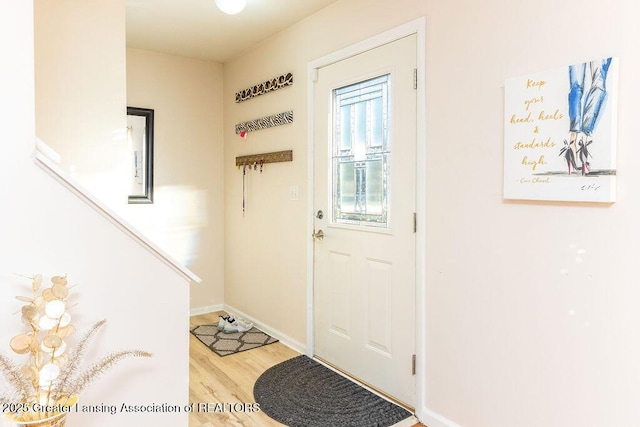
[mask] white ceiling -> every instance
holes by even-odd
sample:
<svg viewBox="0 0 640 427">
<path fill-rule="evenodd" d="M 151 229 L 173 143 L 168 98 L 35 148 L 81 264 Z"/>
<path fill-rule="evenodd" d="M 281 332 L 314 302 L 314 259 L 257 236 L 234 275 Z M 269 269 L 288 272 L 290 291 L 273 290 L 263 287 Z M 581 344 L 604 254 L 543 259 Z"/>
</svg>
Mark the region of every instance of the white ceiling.
<svg viewBox="0 0 640 427">
<path fill-rule="evenodd" d="M 126 18 L 127 46 L 142 49 L 210 60 L 222 63 L 332 3 L 338 0 L 247 0 L 246 9 L 236 15 L 225 15 L 216 6 L 214 0 L 126 0 Z"/>
</svg>

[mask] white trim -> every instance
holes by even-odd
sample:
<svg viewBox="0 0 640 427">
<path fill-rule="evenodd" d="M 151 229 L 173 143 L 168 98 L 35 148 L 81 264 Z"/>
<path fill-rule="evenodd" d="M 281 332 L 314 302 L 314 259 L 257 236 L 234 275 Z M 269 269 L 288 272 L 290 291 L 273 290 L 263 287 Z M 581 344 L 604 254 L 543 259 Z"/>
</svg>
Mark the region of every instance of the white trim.
<svg viewBox="0 0 640 427">
<path fill-rule="evenodd" d="M 307 236 L 313 236 L 315 231 L 314 222 L 315 224 L 314 189 L 314 100 L 314 84 L 318 79 L 317 66 L 310 63 L 307 66 L 307 133 L 307 187 Z M 306 249 L 307 257 L 307 318 L 306 333 L 307 339 L 306 348 L 304 352 L 308 357 L 312 358 L 314 354 L 315 343 L 314 326 L 314 305 L 313 292 L 314 270 L 314 238 L 306 238 L 307 245 Z"/>
<path fill-rule="evenodd" d="M 426 346 L 425 333 L 426 305 L 425 298 L 426 276 L 426 137 L 426 17 L 421 17 L 355 44 L 309 62 L 307 66 L 307 124 L 307 152 L 308 180 L 307 235 L 311 235 L 314 227 L 314 100 L 314 78 L 318 69 L 413 34 L 417 35 L 417 109 L 416 160 L 417 164 L 416 189 L 417 232 L 416 237 L 416 354 L 417 363 L 416 367 L 418 374 L 415 383 L 415 399 L 416 415 L 420 420 L 429 412 L 423 407 L 426 383 L 425 366 Z M 314 248 L 312 239 L 307 239 L 307 333 L 306 356 L 313 357 L 315 343 L 314 329 L 313 288 Z"/>
<path fill-rule="evenodd" d="M 61 162 L 61 157 L 59 153 L 58 153 L 52 148 L 39 138 L 36 137 L 36 150 L 42 153 L 45 157 L 58 164 Z"/>
<path fill-rule="evenodd" d="M 308 69 L 311 70 L 322 68 L 384 45 L 414 34 L 420 35 L 426 27 L 426 18 L 422 17 L 411 21 L 369 38 L 314 60 L 308 63 Z M 424 64 L 418 64 L 419 68 Z"/>
<path fill-rule="evenodd" d="M 411 427 L 417 423 L 418 423 L 418 419 L 416 417 L 412 416 L 399 422 L 391 426 L 392 427 Z"/>
<path fill-rule="evenodd" d="M 117 214 L 93 196 L 85 189 L 74 180 L 67 175 L 56 165 L 40 151 L 34 151 L 34 161 L 39 167 L 101 215 L 169 267 L 188 281 L 199 283 L 203 282 L 200 278 L 146 238 Z"/>
<path fill-rule="evenodd" d="M 461 426 L 441 415 L 423 406 L 422 411 L 422 415 L 420 418 L 421 422 L 431 427 L 461 427 Z"/>
<path fill-rule="evenodd" d="M 222 304 L 218 304 L 214 305 L 211 305 L 202 307 L 198 307 L 190 309 L 190 317 L 200 315 L 212 313 L 225 310 L 224 309 L 224 305 Z"/>
<path fill-rule="evenodd" d="M 304 343 L 298 341 L 288 336 L 280 331 L 269 326 L 228 304 L 224 304 L 224 311 L 234 316 L 242 318 L 251 322 L 259 329 L 271 336 L 279 340 L 283 344 L 292 349 L 302 354 L 305 354 L 305 347 Z"/>
<path fill-rule="evenodd" d="M 426 115 L 427 111 L 426 98 L 426 17 L 414 21 L 417 28 L 417 113 L 416 190 L 416 280 L 416 369 L 417 374 L 416 381 L 416 398 L 415 405 L 417 419 L 423 419 L 423 403 L 426 397 L 426 369 L 425 360 L 427 356 L 426 335 L 426 261 L 426 242 L 427 182 L 426 166 L 427 162 L 427 132 Z"/>
</svg>

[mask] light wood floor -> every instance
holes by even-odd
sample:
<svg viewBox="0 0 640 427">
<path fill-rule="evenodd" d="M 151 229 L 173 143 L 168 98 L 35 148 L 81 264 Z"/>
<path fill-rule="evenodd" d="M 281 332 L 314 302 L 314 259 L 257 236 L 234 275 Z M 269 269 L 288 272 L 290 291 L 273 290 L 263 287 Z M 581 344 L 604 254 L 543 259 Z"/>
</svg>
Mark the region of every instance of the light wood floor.
<svg viewBox="0 0 640 427">
<path fill-rule="evenodd" d="M 255 402 L 253 395 L 253 386 L 258 377 L 270 367 L 300 354 L 279 342 L 248 351 L 223 357 L 217 356 L 190 333 L 190 402 L 195 402 L 197 410 L 189 415 L 189 427 L 224 427 L 228 426 L 261 427 L 284 426 L 261 412 L 214 412 L 215 404 L 221 404 L 228 409 L 230 403 L 250 404 Z M 217 323 L 219 312 L 191 317 L 191 327 L 209 323 Z M 198 403 L 210 404 L 211 412 L 207 413 L 203 407 L 198 411 Z M 417 423 L 414 427 L 426 427 Z"/>
</svg>

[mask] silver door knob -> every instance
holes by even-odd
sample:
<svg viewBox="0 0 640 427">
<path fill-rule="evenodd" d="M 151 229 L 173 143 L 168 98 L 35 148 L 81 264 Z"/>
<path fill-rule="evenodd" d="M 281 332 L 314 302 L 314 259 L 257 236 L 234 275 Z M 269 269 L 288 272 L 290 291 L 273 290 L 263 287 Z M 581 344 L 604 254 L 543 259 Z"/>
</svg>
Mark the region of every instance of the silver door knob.
<svg viewBox="0 0 640 427">
<path fill-rule="evenodd" d="M 312 233 L 312 236 L 314 240 L 323 240 L 324 234 L 322 230 L 321 229 L 316 232 Z"/>
</svg>

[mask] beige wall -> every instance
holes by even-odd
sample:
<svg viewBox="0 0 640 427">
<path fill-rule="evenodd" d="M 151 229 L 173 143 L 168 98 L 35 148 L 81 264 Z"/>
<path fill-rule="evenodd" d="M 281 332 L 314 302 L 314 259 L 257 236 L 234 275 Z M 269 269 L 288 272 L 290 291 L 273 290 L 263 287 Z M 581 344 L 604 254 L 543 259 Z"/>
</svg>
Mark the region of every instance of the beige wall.
<svg viewBox="0 0 640 427">
<path fill-rule="evenodd" d="M 640 413 L 631 410 L 638 398 L 636 383 L 640 373 L 640 342 L 637 331 L 640 315 L 633 304 L 640 299 L 637 270 L 640 200 L 635 187 L 634 165 L 640 147 L 635 141 L 635 123 L 640 110 L 633 97 L 639 89 L 634 70 L 640 65 L 637 19 L 640 7 L 636 1 L 621 0 L 607 2 L 570 0 L 564 1 L 542 0 L 534 5 L 501 0 L 480 3 L 468 0 L 455 3 L 428 1 L 427 59 L 428 91 L 428 236 L 427 281 L 428 406 L 465 426 L 640 426 Z M 506 202 L 501 197 L 503 174 L 503 89 L 504 79 L 611 55 L 620 57 L 618 141 L 618 202 L 610 206 L 562 203 Z"/>
<path fill-rule="evenodd" d="M 222 147 L 221 138 L 222 104 L 222 65 L 213 63 L 125 48 L 125 5 L 123 0 L 91 0 L 87 2 L 35 0 L 36 116 L 37 136 L 61 156 L 60 167 L 76 179 L 85 188 L 179 262 L 192 270 L 204 280 L 202 285 L 193 285 L 191 308 L 209 307 L 223 303 Z M 128 205 L 128 163 L 126 131 L 126 105 L 155 109 L 154 203 L 149 205 Z"/>
<path fill-rule="evenodd" d="M 81 397 L 81 405 L 167 403 L 185 405 L 188 401 L 188 284 L 172 270 L 36 166 L 32 158 L 35 136 L 33 42 L 33 7 L 31 2 L 20 0 L 3 0 L 0 4 L 0 47 L 4 59 L 0 74 L 0 126 L 3 130 L 3 141 L 0 147 L 0 197 L 3 207 L 0 212 L 0 352 L 10 355 L 9 340 L 25 328 L 16 313 L 21 305 L 13 296 L 28 293 L 28 283 L 14 274 L 67 274 L 73 285 L 73 301 L 80 303 L 70 310 L 75 325 L 81 332 L 101 318 L 107 318 L 107 324 L 94 339 L 86 356 L 86 362 L 94 362 L 107 353 L 128 348 L 139 348 L 155 353 L 151 360 L 131 359 L 123 361 L 95 383 Z M 73 414 L 69 416 L 68 425 L 95 427 L 108 425 L 129 426 L 150 425 L 171 427 L 187 425 L 187 414 Z M 5 392 L 5 381 L 0 379 L 0 386 Z"/>
<path fill-rule="evenodd" d="M 534 4 L 504 0 L 451 2 L 403 0 L 342 0 L 225 65 L 225 144 L 226 280 L 225 301 L 303 343 L 305 339 L 306 245 L 306 63 L 311 60 L 419 16 L 427 17 L 427 164 L 427 199 L 426 312 L 423 320 L 426 330 L 425 400 L 419 403 L 429 426 L 517 427 L 581 425 L 590 427 L 639 425 L 636 383 L 640 373 L 639 311 L 633 306 L 640 298 L 634 267 L 638 256 L 640 198 L 634 190 L 633 165 L 639 145 L 633 143 L 635 118 L 639 108 L 633 97 L 640 89 L 632 71 L 640 65 L 637 19 L 640 6 L 629 0 L 598 2 L 542 0 Z M 509 202 L 502 199 L 503 161 L 503 85 L 506 78 L 610 55 L 620 56 L 620 82 L 618 168 L 618 202 L 610 206 L 562 203 Z M 248 209 L 243 219 L 241 211 L 241 175 L 232 165 L 236 155 L 293 148 L 294 163 L 270 166 L 263 175 L 250 173 Z M 289 109 L 295 110 L 295 124 L 250 134 L 245 142 L 232 133 L 234 123 Z M 294 86 L 241 104 L 232 103 L 234 92 L 290 70 L 295 78 Z M 300 201 L 288 201 L 290 185 L 300 185 Z"/>
<path fill-rule="evenodd" d="M 34 0 L 35 45 L 36 121 L 38 137 L 55 150 L 61 157 L 60 167 L 79 181 L 81 185 L 97 196 L 109 206 L 117 209 L 126 203 L 127 182 L 124 175 L 126 155 L 126 112 L 125 0 L 92 0 L 79 2 L 75 0 Z"/>
<path fill-rule="evenodd" d="M 124 208 L 125 216 L 141 231 L 180 262 L 201 277 L 203 284 L 193 284 L 191 288 L 191 309 L 222 305 L 224 296 L 223 211 L 222 79 L 222 64 L 135 49 L 127 49 L 127 105 L 154 109 L 155 126 L 154 145 L 154 203 L 146 205 L 129 205 Z"/>
</svg>

